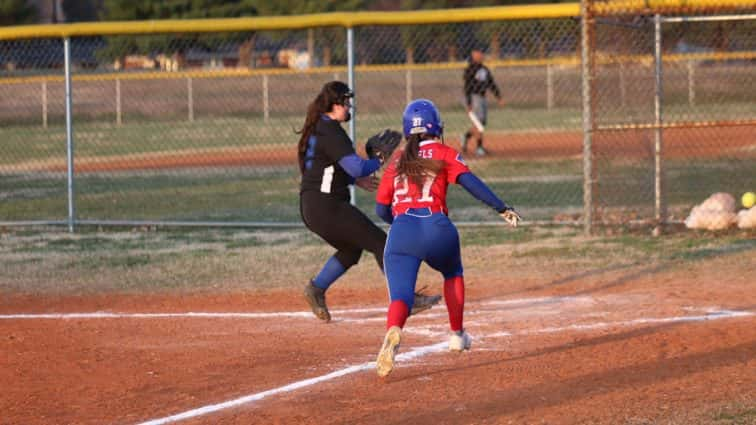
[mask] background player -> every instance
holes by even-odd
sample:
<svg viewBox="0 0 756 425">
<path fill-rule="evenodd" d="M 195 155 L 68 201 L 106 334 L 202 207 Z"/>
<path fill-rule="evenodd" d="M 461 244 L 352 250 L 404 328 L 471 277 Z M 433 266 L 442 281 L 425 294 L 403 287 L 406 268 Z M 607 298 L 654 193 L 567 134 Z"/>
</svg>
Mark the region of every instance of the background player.
<svg viewBox="0 0 756 425">
<path fill-rule="evenodd" d="M 484 56 L 484 52 L 478 49 L 474 49 L 471 53 L 469 64 L 464 71 L 464 87 L 465 103 L 467 112 L 472 111 L 484 127 L 487 123 L 487 108 L 486 91 L 491 90 L 498 101 L 499 105 L 503 105 L 503 100 L 499 89 L 489 69 L 483 64 Z M 476 154 L 481 157 L 487 153 L 483 146 L 483 132 L 478 130 L 478 128 L 473 124 L 468 131 L 461 137 L 461 149 L 465 154 L 467 151 L 467 146 L 468 142 L 471 137 L 475 138 L 477 142 Z"/>
<path fill-rule="evenodd" d="M 380 159 L 364 159 L 357 155 L 352 142 L 340 124 L 351 119 L 350 109 L 353 93 L 347 85 L 339 81 L 333 81 L 324 85 L 314 100 L 309 105 L 298 146 L 298 160 L 302 176 L 300 191 L 300 212 L 306 227 L 318 235 L 338 251 L 328 260 L 317 276 L 305 285 L 304 295 L 314 314 L 321 320 L 330 321 L 331 317 L 325 299 L 325 293 L 332 283 L 358 262 L 364 249 L 374 254 L 379 267 L 383 270 L 383 251 L 387 235 L 358 209 L 350 203 L 349 185 L 353 183 L 367 191 L 374 191 L 378 184 L 377 179 L 371 175 L 381 166 Z M 440 301 L 440 296 L 426 296 L 418 293 L 416 313 Z"/>
<path fill-rule="evenodd" d="M 443 292 L 447 307 L 451 333 L 448 349 L 455 351 L 469 349 L 472 340 L 463 328 L 464 282 L 458 231 L 447 215 L 446 196 L 448 184 L 458 183 L 479 200 L 492 207 L 512 226 L 516 226 L 520 218 L 516 211 L 501 200 L 479 179 L 470 171 L 459 153 L 442 142 L 443 125 L 438 111 L 430 100 L 418 99 L 408 104 L 403 115 L 403 130 L 407 143 L 404 150 L 393 157 L 381 180 L 376 197 L 376 212 L 385 221 L 391 225 L 384 256 L 390 301 L 387 317 L 387 332 L 377 359 L 377 374 L 382 377 L 388 375 L 393 369 L 395 355 L 401 340 L 401 333 L 413 304 L 413 294 L 420 265 L 423 260 L 432 268 L 440 272 L 444 278 Z"/>
</svg>

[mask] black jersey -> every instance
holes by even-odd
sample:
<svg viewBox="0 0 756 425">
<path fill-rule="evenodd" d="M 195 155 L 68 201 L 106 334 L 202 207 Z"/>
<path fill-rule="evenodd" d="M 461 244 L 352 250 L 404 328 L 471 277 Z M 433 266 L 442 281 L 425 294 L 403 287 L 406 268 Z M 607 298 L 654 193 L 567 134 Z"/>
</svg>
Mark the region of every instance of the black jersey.
<svg viewBox="0 0 756 425">
<path fill-rule="evenodd" d="M 310 136 L 304 158 L 305 169 L 302 175 L 301 192 L 314 191 L 332 195 L 338 198 L 346 200 L 350 198 L 348 186 L 353 180 L 337 162 L 347 155 L 355 153 L 352 142 L 338 121 L 323 116 L 316 125 L 314 133 Z"/>
<path fill-rule="evenodd" d="M 501 94 L 497 86 L 489 69 L 484 65 L 482 63 L 470 62 L 464 73 L 464 90 L 467 106 L 471 106 L 471 97 L 473 94 L 483 96 L 485 96 L 487 90 L 491 90 L 497 99 L 501 97 Z"/>
</svg>

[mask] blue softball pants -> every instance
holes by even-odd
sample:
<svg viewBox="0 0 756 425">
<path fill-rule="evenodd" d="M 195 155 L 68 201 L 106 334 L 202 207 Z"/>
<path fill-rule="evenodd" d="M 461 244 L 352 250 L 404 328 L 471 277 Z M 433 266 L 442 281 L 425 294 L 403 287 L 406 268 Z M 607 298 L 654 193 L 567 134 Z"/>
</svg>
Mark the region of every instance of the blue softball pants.
<svg viewBox="0 0 756 425">
<path fill-rule="evenodd" d="M 413 306 L 416 283 L 420 265 L 424 260 L 432 269 L 439 271 L 447 279 L 463 275 L 463 269 L 461 260 L 459 235 L 456 227 L 444 213 L 431 213 L 428 208 L 413 208 L 395 218 L 390 228 L 384 252 L 384 269 L 388 285 L 390 301 L 403 300 L 411 311 Z"/>
</svg>

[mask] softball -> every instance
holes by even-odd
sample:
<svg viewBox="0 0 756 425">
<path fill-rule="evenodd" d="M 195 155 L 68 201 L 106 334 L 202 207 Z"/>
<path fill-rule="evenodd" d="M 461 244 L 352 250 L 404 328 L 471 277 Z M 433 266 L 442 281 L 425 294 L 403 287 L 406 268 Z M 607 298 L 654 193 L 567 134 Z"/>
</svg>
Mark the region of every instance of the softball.
<svg viewBox="0 0 756 425">
<path fill-rule="evenodd" d="M 747 192 L 742 195 L 741 201 L 743 206 L 744 207 L 750 209 L 756 202 L 756 194 L 753 192 Z"/>
</svg>

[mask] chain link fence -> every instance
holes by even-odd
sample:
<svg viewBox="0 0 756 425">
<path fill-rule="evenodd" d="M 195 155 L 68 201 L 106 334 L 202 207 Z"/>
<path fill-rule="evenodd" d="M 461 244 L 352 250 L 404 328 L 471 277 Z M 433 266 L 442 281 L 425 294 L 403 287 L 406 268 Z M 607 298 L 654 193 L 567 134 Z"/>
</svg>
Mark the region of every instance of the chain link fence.
<svg viewBox="0 0 756 425">
<path fill-rule="evenodd" d="M 314 20 L 310 26 L 237 32 L 196 32 L 125 35 L 111 32 L 70 38 L 72 89 L 73 191 L 69 202 L 63 40 L 50 38 L 0 37 L 0 223 L 75 222 L 81 224 L 132 224 L 152 222 L 193 225 L 299 225 L 296 145 L 307 105 L 326 81 L 350 81 L 350 67 L 356 94 L 354 120 L 350 127 L 359 152 L 369 136 L 386 127 L 401 128 L 401 113 L 408 100 L 425 96 L 438 104 L 445 124 L 445 142 L 459 149 L 461 135 L 471 126 L 464 109 L 463 74 L 471 49 L 482 49 L 505 103 L 498 106 L 491 96 L 485 139 L 486 156 L 466 155 L 470 167 L 530 221 L 576 222 L 584 209 L 583 140 L 581 110 L 580 22 L 577 5 L 533 7 L 528 15 L 514 8 L 479 9 L 475 19 L 461 18 L 460 10 L 445 12 L 445 21 L 322 27 Z M 653 156 L 649 149 L 654 119 L 653 29 L 646 18 L 606 16 L 596 24 L 596 160 L 597 211 L 615 210 L 641 217 L 653 217 Z M 701 138 L 692 145 L 679 146 L 688 153 L 667 161 L 668 192 L 671 211 L 687 208 L 719 183 L 734 191 L 754 180 L 745 160 L 734 154 L 716 163 L 708 151 L 729 151 L 730 137 L 712 137 L 722 130 L 695 124 L 715 120 L 754 120 L 753 58 L 696 50 L 700 41 L 688 36 L 689 51 L 676 51 L 680 37 L 671 34 L 711 24 L 668 24 L 665 54 L 665 112 L 692 125 L 663 131 L 680 133 L 679 139 Z M 494 221 L 497 217 L 456 186 L 450 190 L 450 212 L 458 222 Z M 733 38 L 747 31 L 728 31 L 730 54 L 754 53 L 753 40 Z M 743 136 L 744 155 L 753 155 L 753 126 L 722 126 Z M 356 203 L 372 216 L 373 194 L 357 191 Z M 395 13 L 396 22 L 406 22 L 407 14 Z M 699 182 L 713 172 L 717 179 Z"/>
<path fill-rule="evenodd" d="M 706 8 L 674 7 L 649 12 L 638 8 L 631 2 L 590 1 L 594 37 L 590 41 L 592 70 L 593 184 L 593 212 L 595 223 L 622 223 L 637 220 L 660 224 L 683 221 L 693 207 L 715 192 L 729 192 L 735 196 L 753 189 L 755 176 L 753 164 L 756 153 L 756 66 L 756 18 L 753 7 L 723 9 L 713 4 Z"/>
</svg>

